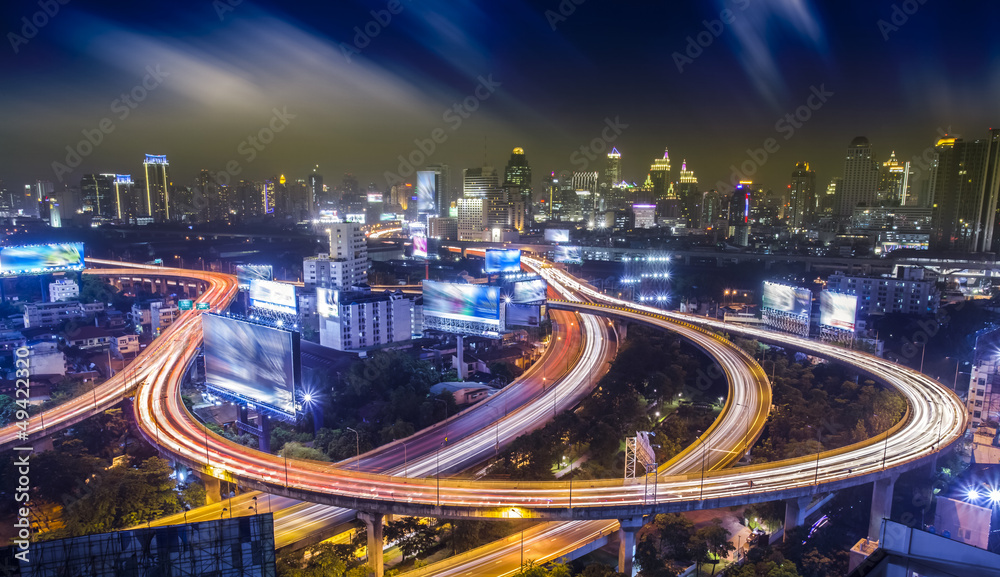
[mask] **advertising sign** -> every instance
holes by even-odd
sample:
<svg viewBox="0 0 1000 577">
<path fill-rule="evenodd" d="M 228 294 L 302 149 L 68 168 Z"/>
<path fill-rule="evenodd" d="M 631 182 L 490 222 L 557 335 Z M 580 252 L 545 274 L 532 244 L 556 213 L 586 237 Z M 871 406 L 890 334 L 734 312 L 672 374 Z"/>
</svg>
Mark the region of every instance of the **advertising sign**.
<svg viewBox="0 0 1000 577">
<path fill-rule="evenodd" d="M 251 280 L 249 293 L 251 306 L 288 314 L 297 314 L 297 303 L 295 285 L 264 280 L 254 279 Z"/>
<path fill-rule="evenodd" d="M 820 325 L 851 331 L 855 331 L 857 308 L 857 297 L 853 295 L 838 293 L 824 289 L 820 296 Z"/>
</svg>

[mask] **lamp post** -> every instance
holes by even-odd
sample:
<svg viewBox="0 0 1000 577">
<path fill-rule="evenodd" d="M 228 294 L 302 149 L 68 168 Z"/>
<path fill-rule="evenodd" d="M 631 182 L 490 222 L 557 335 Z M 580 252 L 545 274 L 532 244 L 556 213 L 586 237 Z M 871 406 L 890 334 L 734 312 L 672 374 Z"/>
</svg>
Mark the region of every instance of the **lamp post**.
<svg viewBox="0 0 1000 577">
<path fill-rule="evenodd" d="M 524 539 L 523 541 L 524 533 L 524 529 L 522 524 L 522 528 L 520 534 L 520 563 L 521 571 L 523 571 L 524 563 Z M 511 512 L 517 514 L 523 521 L 523 515 L 518 511 L 514 508 L 511 508 Z"/>
<path fill-rule="evenodd" d="M 492 406 L 488 406 L 493 410 L 497 411 L 496 430 L 496 435 L 495 448 L 496 452 L 495 456 L 499 456 L 499 427 L 500 421 L 499 408 Z"/>
<path fill-rule="evenodd" d="M 359 437 L 359 432 L 350 427 L 346 427 L 346 430 L 353 432 L 356 436 L 356 449 L 357 453 L 356 462 L 356 468 L 359 472 L 360 468 L 360 460 Z"/>
</svg>

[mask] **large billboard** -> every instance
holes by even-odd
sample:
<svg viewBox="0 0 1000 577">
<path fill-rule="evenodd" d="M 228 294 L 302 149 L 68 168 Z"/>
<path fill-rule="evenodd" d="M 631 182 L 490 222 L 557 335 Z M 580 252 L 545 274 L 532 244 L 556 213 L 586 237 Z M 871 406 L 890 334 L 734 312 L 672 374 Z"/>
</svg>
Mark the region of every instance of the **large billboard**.
<svg viewBox="0 0 1000 577">
<path fill-rule="evenodd" d="M 820 294 L 820 325 L 851 331 L 855 330 L 857 307 L 857 296 L 825 290 Z"/>
<path fill-rule="evenodd" d="M 241 290 L 249 290 L 250 286 L 251 280 L 255 279 L 260 280 L 273 280 L 273 270 L 271 265 L 236 265 L 236 274 L 238 282 L 238 288 Z"/>
<path fill-rule="evenodd" d="M 521 251 L 517 249 L 496 250 L 490 249 L 485 252 L 485 259 L 484 272 L 488 274 L 496 273 L 517 272 L 521 272 Z"/>
<path fill-rule="evenodd" d="M 428 213 L 435 212 L 436 180 L 436 173 L 432 171 L 417 171 L 417 203 L 418 211 L 422 213 Z"/>
<path fill-rule="evenodd" d="M 530 279 L 532 280 L 517 281 L 510 284 L 510 288 L 505 290 L 505 297 L 510 296 L 510 302 L 518 304 L 539 303 L 545 303 L 547 295 L 547 282 L 543 279 Z"/>
<path fill-rule="evenodd" d="M 251 306 L 267 310 L 295 315 L 297 311 L 297 303 L 295 286 L 291 284 L 255 279 L 251 279 L 249 295 Z"/>
<path fill-rule="evenodd" d="M 59 243 L 36 245 L 14 246 L 0 248 L 0 275 L 9 276 L 28 274 L 42 274 L 52 272 L 74 270 L 82 270 L 84 266 L 84 250 L 83 243 Z"/>
<path fill-rule="evenodd" d="M 339 291 L 321 287 L 316 287 L 317 303 L 317 313 L 322 318 L 339 318 Z"/>
<path fill-rule="evenodd" d="M 414 258 L 427 258 L 427 237 L 423 234 L 414 234 L 412 237 L 412 247 L 411 256 Z"/>
<path fill-rule="evenodd" d="M 295 395 L 300 376 L 299 363 L 299 333 L 212 314 L 205 314 L 201 316 L 203 324 L 205 365 L 207 385 L 242 400 L 292 416 L 296 413 Z"/>
<path fill-rule="evenodd" d="M 505 314 L 505 323 L 507 327 L 516 326 L 529 326 L 527 327 L 539 326 L 541 318 L 541 306 L 537 305 L 519 304 L 515 304 L 511 303 L 506 305 Z"/>
<path fill-rule="evenodd" d="M 582 250 L 580 246 L 568 246 L 562 245 L 555 248 L 554 258 L 555 262 L 571 264 L 582 264 Z"/>
<path fill-rule="evenodd" d="M 763 285 L 762 304 L 763 308 L 782 312 L 802 317 L 809 317 L 811 310 L 812 293 L 807 289 L 765 281 Z"/>
<path fill-rule="evenodd" d="M 544 233 L 544 239 L 549 242 L 557 242 L 562 243 L 569 242 L 569 229 L 546 229 Z"/>
<path fill-rule="evenodd" d="M 445 283 L 426 280 L 422 282 L 423 290 L 424 316 L 463 321 L 477 322 L 499 326 L 500 312 L 500 287 L 474 284 Z"/>
</svg>

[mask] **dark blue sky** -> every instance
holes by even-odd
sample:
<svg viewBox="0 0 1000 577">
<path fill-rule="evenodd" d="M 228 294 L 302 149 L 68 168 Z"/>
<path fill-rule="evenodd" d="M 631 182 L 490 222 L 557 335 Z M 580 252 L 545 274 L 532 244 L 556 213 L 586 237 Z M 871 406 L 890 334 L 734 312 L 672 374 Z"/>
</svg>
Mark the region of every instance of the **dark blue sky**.
<svg viewBox="0 0 1000 577">
<path fill-rule="evenodd" d="M 1000 8 L 989 2 L 817 2 L 785 0 L 734 0 L 696 3 L 566 0 L 488 2 L 403 0 L 387 25 L 374 25 L 371 10 L 386 10 L 389 1 L 308 3 L 216 2 L 68 2 L 24 43 L 13 37 L 41 9 L 37 1 L 9 0 L 0 9 L 6 42 L 0 53 L 3 81 L 0 174 L 8 188 L 36 178 L 76 183 L 84 172 L 140 173 L 143 153 L 167 154 L 175 183 L 188 183 L 200 168 L 221 172 L 230 163 L 242 177 L 303 176 L 317 163 L 330 184 L 346 171 L 385 187 L 385 174 L 440 128 L 429 162 L 448 163 L 456 178 L 463 167 L 481 165 L 485 146 L 490 163 L 503 167 L 513 146 L 524 147 L 536 174 L 558 169 L 602 168 L 572 153 L 600 136 L 608 118 L 629 126 L 614 136 L 629 180 L 642 180 L 652 159 L 669 146 L 675 172 L 685 157 L 705 188 L 730 177 L 730 167 L 748 161 L 747 151 L 774 137 L 779 147 L 756 171 L 756 179 L 773 188 L 784 187 L 795 161 L 810 161 L 823 184 L 840 172 L 843 149 L 856 135 L 867 135 L 882 160 L 894 149 L 905 158 L 921 154 L 942 129 L 980 138 L 1000 115 L 1000 43 L 993 30 Z M 474 93 L 481 76 L 500 84 L 465 118 L 443 112 Z M 809 102 L 814 86 L 832 94 L 798 127 L 775 122 Z M 700 32 L 705 47 L 679 71 L 675 59 Z M 95 135 L 104 119 L 107 131 L 92 151 L 78 145 L 85 130 Z M 248 139 L 269 126 L 282 127 L 270 142 L 255 149 Z M 67 164 L 67 145 L 88 153 L 67 173 L 52 164 Z M 379 34 L 355 46 L 356 26 Z M 120 96 L 135 89 L 143 101 L 125 105 Z M 897 29 L 879 28 L 879 19 L 891 24 L 895 5 Z M 729 14 L 732 23 L 703 24 Z M 145 78 L 159 64 L 159 79 Z M 344 45 L 359 50 L 346 59 Z"/>
</svg>

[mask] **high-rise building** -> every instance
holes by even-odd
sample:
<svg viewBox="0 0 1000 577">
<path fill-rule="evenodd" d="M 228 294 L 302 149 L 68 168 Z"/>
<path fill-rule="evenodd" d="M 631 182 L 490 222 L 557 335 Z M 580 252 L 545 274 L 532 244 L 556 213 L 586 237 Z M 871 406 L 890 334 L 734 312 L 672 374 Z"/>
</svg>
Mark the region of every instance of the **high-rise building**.
<svg viewBox="0 0 1000 577">
<path fill-rule="evenodd" d="M 853 213 L 854 208 L 860 205 L 872 206 L 877 199 L 879 169 L 874 157 L 871 144 L 866 137 L 856 137 L 851 143 L 847 150 L 844 166 L 843 180 L 837 191 L 835 217 L 850 217 Z"/>
<path fill-rule="evenodd" d="M 614 146 L 607 156 L 607 162 L 605 170 L 603 184 L 609 189 L 618 186 L 622 180 L 621 159 L 621 154 Z"/>
<path fill-rule="evenodd" d="M 127 221 L 135 215 L 134 204 L 135 197 L 131 175 L 115 175 L 114 194 L 115 218 L 121 221 Z"/>
<path fill-rule="evenodd" d="M 333 223 L 326 226 L 329 242 L 330 252 L 316 257 L 306 258 L 303 264 L 304 280 L 306 288 L 322 287 L 346 290 L 352 287 L 367 285 L 368 258 L 366 238 L 358 223 Z"/>
<path fill-rule="evenodd" d="M 458 198 L 457 203 L 457 225 L 458 241 L 472 241 L 483 240 L 485 232 L 488 228 L 488 199 L 480 197 L 481 198 Z"/>
<path fill-rule="evenodd" d="M 740 184 L 733 192 L 730 199 L 729 212 L 729 236 L 733 238 L 735 243 L 739 246 L 749 246 L 750 215 L 752 199 L 752 187 L 748 185 Z"/>
<path fill-rule="evenodd" d="M 998 198 L 1000 191 L 1000 129 L 991 129 L 989 138 L 970 141 L 955 137 L 944 137 L 936 143 L 936 159 L 931 173 L 932 185 L 931 191 L 934 228 L 932 247 L 941 250 L 952 250 L 966 252 L 984 252 L 996 250 L 994 239 L 998 216 Z"/>
<path fill-rule="evenodd" d="M 426 165 L 425 170 L 434 172 L 436 180 L 436 204 L 436 213 L 438 216 L 447 217 L 452 203 L 456 200 L 456 196 L 450 186 L 450 174 L 448 165 L 444 164 Z"/>
<path fill-rule="evenodd" d="M 140 207 L 140 215 L 151 217 L 157 221 L 166 221 L 171 219 L 170 213 L 169 182 L 167 175 L 168 159 L 163 155 L 152 155 L 146 154 L 143 162 L 145 182 L 145 196 L 143 206 Z"/>
<path fill-rule="evenodd" d="M 323 176 L 315 172 L 318 167 L 308 176 L 307 185 L 308 196 L 306 200 L 308 205 L 308 210 L 312 216 L 316 213 L 318 205 L 321 201 L 325 201 L 323 180 Z"/>
<path fill-rule="evenodd" d="M 812 223 L 816 209 L 816 176 L 815 171 L 811 170 L 808 162 L 798 162 L 792 173 L 789 191 L 788 212 L 786 219 L 787 224 L 790 229 L 797 231 L 805 228 Z"/>
<path fill-rule="evenodd" d="M 532 175 L 523 148 L 518 147 L 513 150 L 505 170 L 504 181 L 503 185 L 507 199 L 512 208 L 510 218 L 510 223 L 521 231 L 524 227 L 524 223 L 530 221 L 530 210 L 532 202 Z M 519 209 L 513 210 L 514 204 L 518 204 Z M 516 226 L 519 221 L 520 227 Z"/>
<path fill-rule="evenodd" d="M 80 188 L 83 199 L 84 211 L 90 213 L 94 216 L 107 217 L 113 217 L 116 211 L 113 200 L 114 198 L 115 174 L 86 174 L 81 179 Z"/>
<path fill-rule="evenodd" d="M 682 163 L 677 191 L 679 204 L 681 221 L 686 228 L 698 228 L 700 224 L 702 196 L 698 189 L 698 181 L 693 170 L 687 170 L 686 158 Z"/>
<path fill-rule="evenodd" d="M 587 222 L 589 227 L 595 221 L 596 213 L 601 211 L 599 187 L 599 173 L 596 171 L 575 171 L 572 176 L 572 186 L 576 195 L 576 201 L 579 208 L 580 217 Z"/>
<path fill-rule="evenodd" d="M 649 175 L 649 179 L 652 185 L 653 200 L 659 201 L 667 198 L 668 194 L 669 184 L 671 181 L 671 166 L 668 149 L 666 149 L 662 158 L 656 158 L 650 168 Z"/>
<path fill-rule="evenodd" d="M 878 202 L 891 206 L 904 206 L 910 194 L 910 179 L 912 175 L 909 162 L 903 162 L 897 159 L 893 150 L 888 160 L 881 165 L 878 184 Z"/>
<path fill-rule="evenodd" d="M 503 227 L 509 225 L 509 207 L 504 188 L 500 186 L 498 173 L 491 165 L 478 168 L 465 169 L 463 173 L 463 190 L 465 199 L 484 199 L 487 218 L 488 227 Z M 461 228 L 461 215 L 460 218 L 460 230 Z"/>
</svg>

